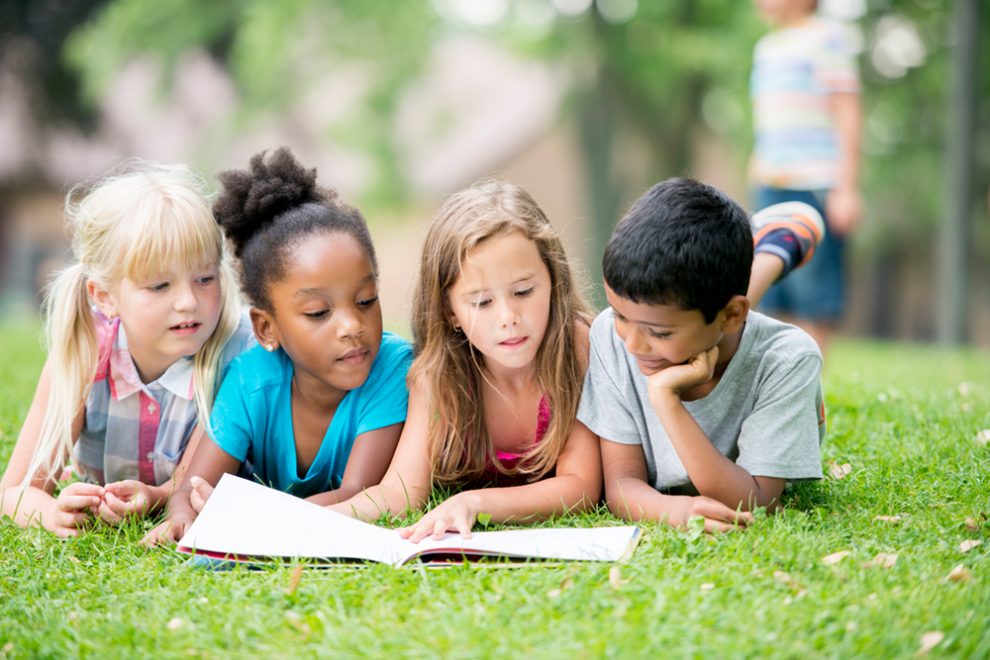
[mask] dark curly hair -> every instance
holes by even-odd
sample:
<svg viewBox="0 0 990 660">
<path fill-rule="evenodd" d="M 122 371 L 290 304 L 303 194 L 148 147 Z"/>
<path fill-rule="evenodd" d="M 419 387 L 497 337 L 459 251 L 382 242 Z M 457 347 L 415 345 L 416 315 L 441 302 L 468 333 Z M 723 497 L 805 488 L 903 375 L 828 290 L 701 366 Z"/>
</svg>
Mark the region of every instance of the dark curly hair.
<svg viewBox="0 0 990 660">
<path fill-rule="evenodd" d="M 603 280 L 616 294 L 633 302 L 651 304 L 676 304 L 686 310 L 699 310 L 709 325 L 734 295 L 746 295 L 753 258 L 753 238 L 746 214 L 734 201 L 714 187 L 686 178 L 673 178 L 656 184 L 637 200 L 617 225 L 605 249 L 603 259 Z"/>
<path fill-rule="evenodd" d="M 358 210 L 341 201 L 334 190 L 316 185 L 316 170 L 302 167 L 287 147 L 281 147 L 270 154 L 266 151 L 252 156 L 248 170 L 229 170 L 218 174 L 223 189 L 213 206 L 214 216 L 233 246 L 240 263 L 241 288 L 254 306 L 273 312 L 268 286 L 283 279 L 292 249 L 301 241 L 314 234 L 342 232 L 353 236 L 365 250 L 377 275 L 377 260 L 367 224 Z"/>
</svg>

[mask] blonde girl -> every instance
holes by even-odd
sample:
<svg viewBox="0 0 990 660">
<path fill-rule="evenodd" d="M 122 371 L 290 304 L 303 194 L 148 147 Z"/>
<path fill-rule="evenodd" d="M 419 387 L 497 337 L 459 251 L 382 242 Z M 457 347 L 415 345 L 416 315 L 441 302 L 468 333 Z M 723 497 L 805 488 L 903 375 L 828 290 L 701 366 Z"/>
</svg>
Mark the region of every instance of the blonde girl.
<svg viewBox="0 0 990 660">
<path fill-rule="evenodd" d="M 364 519 L 374 519 L 384 512 L 399 514 L 424 507 L 435 484 L 464 488 L 400 533 L 413 541 L 455 530 L 467 537 L 480 514 L 487 514 L 496 522 L 526 522 L 595 505 L 600 495 L 601 475 L 598 439 L 575 418 L 589 351 L 587 310 L 573 277 L 559 237 L 533 199 L 523 189 L 502 181 L 487 181 L 452 195 L 440 208 L 426 238 L 414 302 L 413 318 L 416 358 L 409 374 L 410 394 L 407 421 L 393 459 L 382 482 L 332 509 Z"/>
<path fill-rule="evenodd" d="M 160 508 L 171 492 L 173 474 L 198 421 L 207 420 L 222 366 L 250 342 L 250 325 L 241 321 L 237 286 L 224 259 L 222 238 L 199 179 L 185 166 L 146 165 L 104 180 L 80 199 L 78 188 L 67 195 L 66 213 L 73 232 L 74 263 L 56 276 L 45 296 L 47 357 L 33 400 L 0 485 L 1 511 L 23 526 L 37 523 L 63 537 L 73 536 L 92 515 L 114 524 L 124 517 Z M 82 480 L 55 491 L 59 475 L 70 460 Z"/>
</svg>

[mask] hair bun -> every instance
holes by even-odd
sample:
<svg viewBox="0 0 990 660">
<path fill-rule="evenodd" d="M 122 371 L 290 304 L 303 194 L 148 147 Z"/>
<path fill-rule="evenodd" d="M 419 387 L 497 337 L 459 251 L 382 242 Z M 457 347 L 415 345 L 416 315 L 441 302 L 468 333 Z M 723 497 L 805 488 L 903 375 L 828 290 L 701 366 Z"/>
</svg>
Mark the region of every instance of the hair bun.
<svg viewBox="0 0 990 660">
<path fill-rule="evenodd" d="M 224 188 L 213 207 L 215 218 L 234 245 L 236 255 L 240 257 L 245 246 L 256 233 L 268 226 L 279 216 L 288 210 L 306 203 L 324 201 L 330 193 L 316 186 L 316 169 L 307 169 L 301 166 L 287 147 L 281 147 L 272 152 L 262 152 L 252 157 L 248 170 L 230 170 L 222 172 L 217 176 Z"/>
</svg>

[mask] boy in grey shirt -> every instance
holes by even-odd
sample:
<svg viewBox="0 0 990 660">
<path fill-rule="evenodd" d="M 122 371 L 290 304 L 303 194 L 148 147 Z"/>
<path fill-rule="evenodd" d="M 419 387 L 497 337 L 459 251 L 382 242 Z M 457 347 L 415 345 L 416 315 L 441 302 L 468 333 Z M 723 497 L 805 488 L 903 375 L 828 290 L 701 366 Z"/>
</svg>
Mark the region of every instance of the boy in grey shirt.
<svg viewBox="0 0 990 660">
<path fill-rule="evenodd" d="M 632 207 L 614 231 L 603 258 L 604 287 L 611 307 L 600 314 L 591 328 L 591 356 L 577 418 L 600 436 L 607 502 L 614 514 L 631 519 L 658 519 L 682 527 L 691 517 L 703 516 L 706 530 L 723 530 L 752 520 L 749 511 L 762 505 L 774 511 L 787 481 L 821 478 L 820 443 L 824 434 L 824 412 L 820 380 L 822 358 L 816 343 L 801 330 L 751 311 L 747 292 L 758 297 L 769 283 L 762 274 L 756 291 L 750 284 L 751 267 L 756 280 L 759 260 L 776 253 L 779 273 L 807 261 L 815 243 L 802 240 L 802 227 L 786 219 L 768 242 L 761 227 L 758 260 L 754 263 L 753 234 L 745 214 L 733 201 L 712 187 L 685 179 L 672 179 L 653 186 Z"/>
</svg>

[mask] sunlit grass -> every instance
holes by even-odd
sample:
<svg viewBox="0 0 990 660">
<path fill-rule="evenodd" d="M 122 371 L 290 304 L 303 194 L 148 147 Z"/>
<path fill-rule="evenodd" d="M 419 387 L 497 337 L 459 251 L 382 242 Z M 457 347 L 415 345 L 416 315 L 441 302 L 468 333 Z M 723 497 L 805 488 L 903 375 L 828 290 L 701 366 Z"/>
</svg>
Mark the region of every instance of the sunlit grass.
<svg viewBox="0 0 990 660">
<path fill-rule="evenodd" d="M 135 545 L 148 523 L 101 529 L 64 543 L 43 532 L 0 523 L 0 656 L 96 656 L 393 655 L 430 657 L 567 656 L 909 656 L 919 649 L 924 632 L 944 634 L 931 654 L 986 658 L 990 653 L 990 445 L 980 444 L 978 433 L 990 427 L 990 353 L 974 351 L 948 351 L 922 346 L 842 342 L 831 353 L 826 379 L 830 431 L 824 450 L 825 463 L 849 464 L 848 476 L 790 489 L 784 514 L 764 518 L 746 532 L 714 537 L 649 524 L 634 556 L 610 579 L 611 564 L 573 564 L 504 568 L 456 566 L 445 570 L 375 566 L 306 571 L 293 591 L 291 565 L 216 574 L 190 568 L 171 550 L 145 550 Z M 32 394 L 42 356 L 33 327 L 6 326 L 0 353 L 0 457 L 5 463 Z M 559 524 L 591 524 L 612 519 L 602 511 Z M 898 556 L 891 569 L 867 565 L 881 552 Z M 957 564 L 967 568 L 968 580 L 946 579 Z M 821 558 L 841 550 L 849 554 L 831 566 Z M 983 543 L 963 553 L 961 542 L 981 539 Z"/>
</svg>

